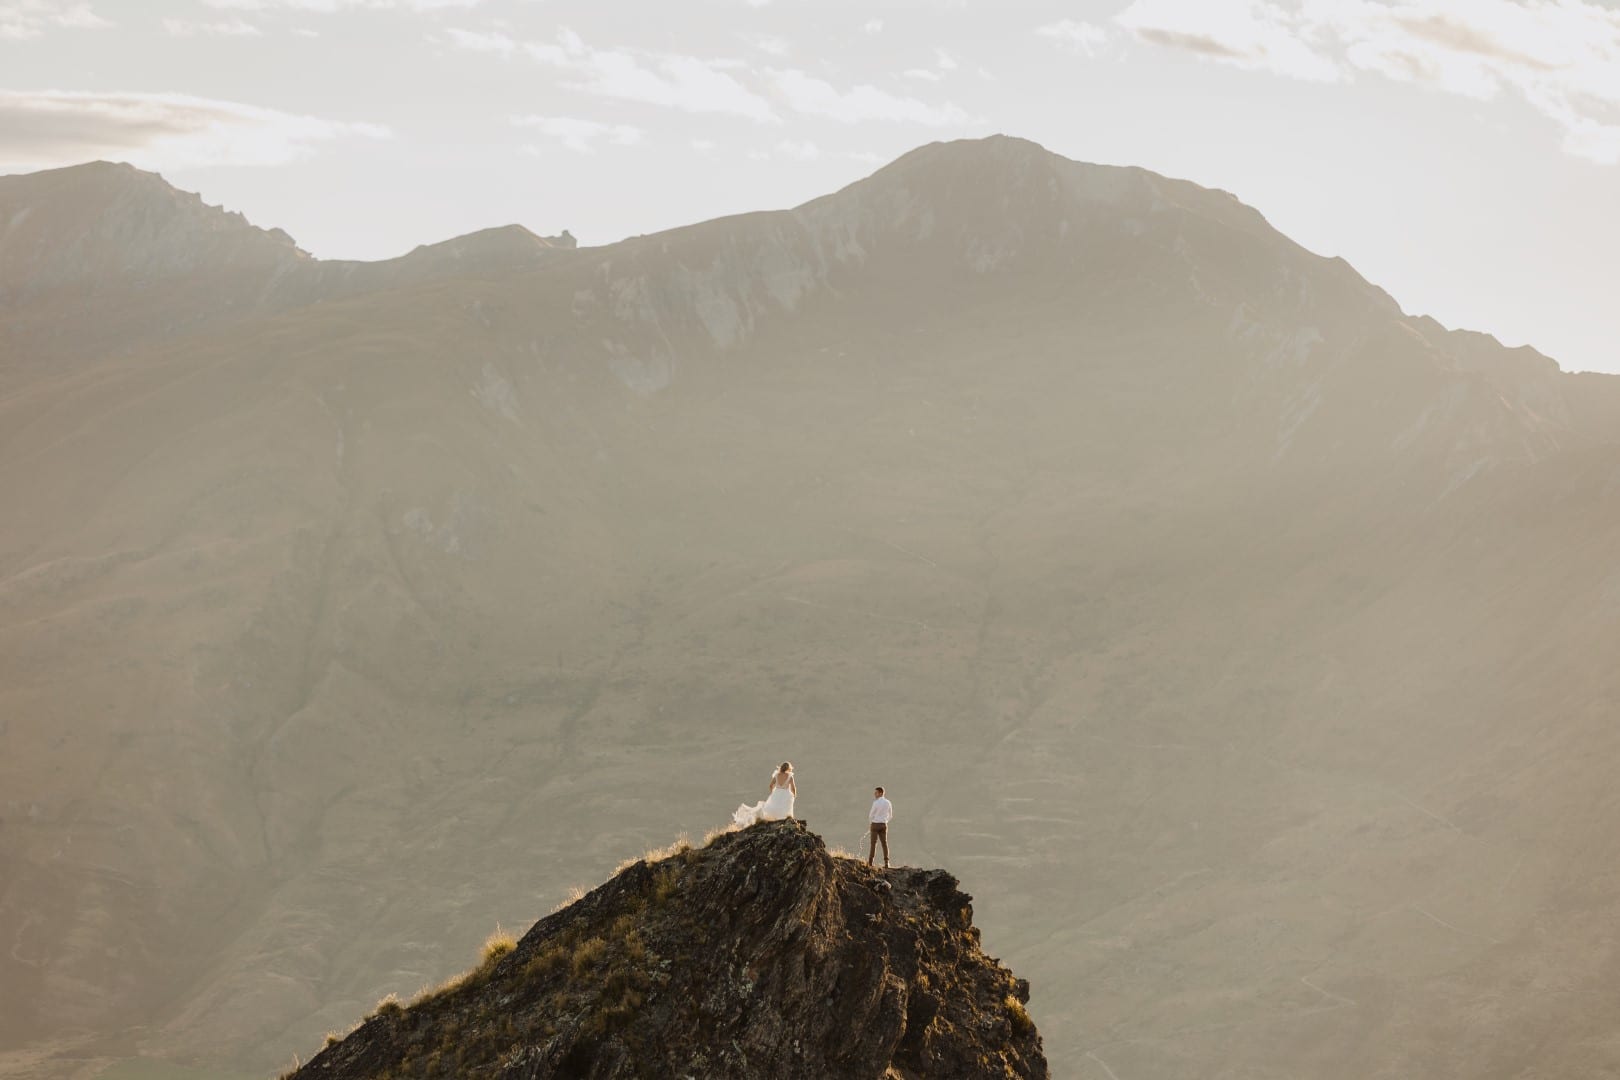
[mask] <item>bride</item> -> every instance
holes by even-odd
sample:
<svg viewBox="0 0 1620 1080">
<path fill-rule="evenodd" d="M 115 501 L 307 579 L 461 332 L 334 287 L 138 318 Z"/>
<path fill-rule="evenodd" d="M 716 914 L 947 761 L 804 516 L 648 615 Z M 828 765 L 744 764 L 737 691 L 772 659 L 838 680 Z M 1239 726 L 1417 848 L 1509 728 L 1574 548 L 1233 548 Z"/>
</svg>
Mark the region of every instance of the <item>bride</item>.
<svg viewBox="0 0 1620 1080">
<path fill-rule="evenodd" d="M 763 820 L 774 820 L 792 817 L 796 790 L 792 763 L 784 761 L 772 775 L 767 799 L 754 805 L 741 804 L 734 815 L 734 820 L 738 826 L 747 826 Z"/>
</svg>

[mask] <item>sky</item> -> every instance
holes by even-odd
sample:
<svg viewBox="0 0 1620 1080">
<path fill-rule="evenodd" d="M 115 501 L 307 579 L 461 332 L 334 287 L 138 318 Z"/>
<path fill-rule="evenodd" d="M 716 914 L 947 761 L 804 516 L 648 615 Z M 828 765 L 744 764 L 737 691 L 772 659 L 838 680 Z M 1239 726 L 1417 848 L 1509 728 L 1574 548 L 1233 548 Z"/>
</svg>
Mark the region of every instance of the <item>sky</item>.
<svg viewBox="0 0 1620 1080">
<path fill-rule="evenodd" d="M 512 223 L 597 244 L 732 213 L 791 206 L 846 185 L 923 142 L 1008 132 L 1076 160 L 1136 165 L 1232 192 L 1310 250 L 1343 257 L 1412 312 L 1538 348 L 1572 371 L 1620 369 L 1620 0 L 762 0 L 0 0 L 0 172 L 21 172 L 101 158 L 133 162 L 267 227 L 282 227 L 318 257 L 379 259 L 483 227 Z"/>
</svg>

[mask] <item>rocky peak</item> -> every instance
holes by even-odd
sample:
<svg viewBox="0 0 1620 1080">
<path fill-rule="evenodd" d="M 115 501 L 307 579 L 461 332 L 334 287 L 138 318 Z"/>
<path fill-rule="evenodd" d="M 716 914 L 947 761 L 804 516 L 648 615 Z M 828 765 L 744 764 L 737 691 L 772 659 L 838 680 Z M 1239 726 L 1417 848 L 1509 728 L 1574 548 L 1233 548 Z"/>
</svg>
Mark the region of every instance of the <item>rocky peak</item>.
<svg viewBox="0 0 1620 1080">
<path fill-rule="evenodd" d="M 934 143 L 918 148 L 866 178 L 800 208 L 799 215 L 839 251 L 884 258 L 914 256 L 951 265 L 963 260 L 976 271 L 996 267 L 1015 254 L 1023 262 L 1049 247 L 1063 217 L 1064 192 L 1057 173 L 1063 159 L 1026 140 L 997 136 L 987 139 Z"/>
<path fill-rule="evenodd" d="M 1235 270 L 1247 277 L 1302 252 L 1274 230 L 1259 213 L 1229 193 L 1161 176 L 1145 169 L 1074 161 L 1023 138 L 1000 135 L 925 145 L 838 192 L 800 207 L 799 213 L 837 254 L 903 262 L 909 275 L 923 268 L 961 268 L 974 273 L 1030 271 L 1051 280 L 1095 273 L 1112 281 L 1124 276 L 1152 278 L 1155 283 L 1198 277 L 1204 285 L 1189 284 L 1188 295 L 1218 291 L 1220 281 Z"/>
<path fill-rule="evenodd" d="M 402 267 L 412 267 L 430 276 L 444 276 L 457 269 L 489 274 L 518 271 L 537 265 L 564 246 L 541 237 L 520 225 L 513 224 L 480 230 L 431 245 L 420 245 L 396 262 Z M 380 268 L 391 265 L 385 262 L 373 264 Z"/>
<path fill-rule="evenodd" d="M 306 258 L 285 231 L 255 227 L 240 214 L 205 204 L 199 195 L 174 188 L 159 176 L 122 163 L 99 162 L 0 179 L 0 305 L 61 286 L 152 286 L 176 278 L 243 271 L 258 274 L 292 265 Z"/>
<path fill-rule="evenodd" d="M 389 1001 L 359 1027 L 290 1075 L 298 1080 L 471 1076 L 532 1080 L 546 1077 L 889 1078 L 961 1076 L 1046 1077 L 1041 1040 L 1025 1010 L 1029 985 L 982 952 L 969 898 L 944 870 L 898 869 L 884 874 L 829 852 L 820 838 L 792 820 L 723 834 L 701 849 L 681 848 L 656 861 L 638 861 L 583 898 L 539 922 L 513 947 L 491 949 L 479 968 L 404 1007 Z"/>
</svg>

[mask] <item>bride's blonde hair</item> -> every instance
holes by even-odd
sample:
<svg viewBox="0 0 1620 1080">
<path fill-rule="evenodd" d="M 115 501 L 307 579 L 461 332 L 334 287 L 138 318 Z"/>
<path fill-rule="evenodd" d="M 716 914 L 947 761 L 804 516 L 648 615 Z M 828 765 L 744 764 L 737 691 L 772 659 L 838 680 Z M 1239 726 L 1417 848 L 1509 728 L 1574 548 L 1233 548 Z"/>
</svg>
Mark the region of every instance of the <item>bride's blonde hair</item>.
<svg viewBox="0 0 1620 1080">
<path fill-rule="evenodd" d="M 778 774 L 793 774 L 793 767 L 790 761 L 784 761 L 777 770 Z"/>
</svg>

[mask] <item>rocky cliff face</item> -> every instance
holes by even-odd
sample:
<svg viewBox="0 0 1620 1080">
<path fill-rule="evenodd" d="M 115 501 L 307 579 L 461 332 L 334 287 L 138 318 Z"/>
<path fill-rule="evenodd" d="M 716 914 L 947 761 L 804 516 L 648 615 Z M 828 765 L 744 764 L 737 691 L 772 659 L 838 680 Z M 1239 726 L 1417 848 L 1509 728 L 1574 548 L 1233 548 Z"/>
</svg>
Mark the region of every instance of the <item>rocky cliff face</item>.
<svg viewBox="0 0 1620 1080">
<path fill-rule="evenodd" d="M 982 952 L 969 897 L 944 870 L 898 869 L 884 874 L 828 852 L 821 839 L 791 819 L 722 835 L 701 849 L 683 848 L 655 862 L 638 861 L 583 898 L 538 923 L 512 949 L 492 948 L 481 967 L 406 1006 L 388 1001 L 356 1030 L 289 1075 L 298 1080 L 487 1076 L 515 1080 L 567 1077 L 844 1078 L 1047 1077 L 1040 1038 L 1025 1010 L 1030 986 Z"/>
</svg>

